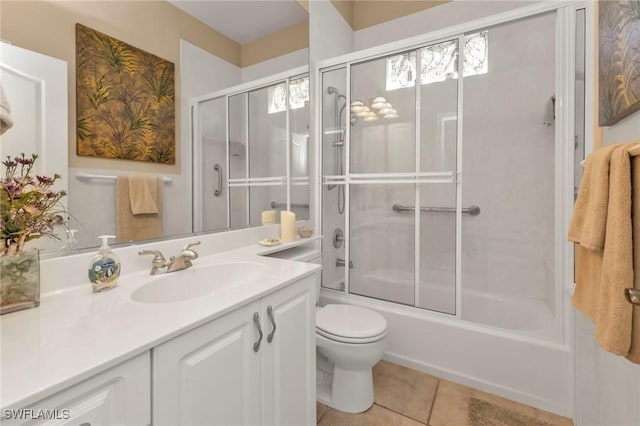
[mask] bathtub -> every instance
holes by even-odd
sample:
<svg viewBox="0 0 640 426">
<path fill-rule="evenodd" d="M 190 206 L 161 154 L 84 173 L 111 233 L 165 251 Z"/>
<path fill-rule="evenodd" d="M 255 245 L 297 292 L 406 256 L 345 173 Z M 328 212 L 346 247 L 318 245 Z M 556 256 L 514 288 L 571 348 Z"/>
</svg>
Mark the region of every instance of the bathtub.
<svg viewBox="0 0 640 426">
<path fill-rule="evenodd" d="M 529 304 L 517 300 L 470 292 L 462 295 L 463 319 L 421 309 L 322 288 L 320 296 L 320 304 L 345 303 L 367 307 L 379 312 L 387 319 L 389 326 L 388 340 L 389 346 L 383 358 L 389 361 L 428 373 L 440 378 L 460 383 L 567 417 L 572 417 L 571 382 L 571 355 L 569 346 L 553 342 L 548 334 L 553 328 L 553 319 L 543 303 Z M 506 316 L 500 312 L 512 312 Z"/>
<path fill-rule="evenodd" d="M 559 331 L 561 327 L 554 323 L 554 318 L 545 301 L 538 299 L 497 295 L 475 290 L 463 289 L 461 300 L 462 320 L 506 330 L 516 330 L 520 333 L 552 341 L 559 342 L 562 337 Z M 356 294 L 360 294 L 385 301 L 390 301 L 410 306 L 414 306 L 414 284 L 412 275 L 402 279 L 404 271 L 388 270 L 374 270 L 364 274 L 362 278 L 363 286 L 353 283 L 350 292 Z M 455 314 L 455 291 L 452 286 L 433 284 L 421 286 L 419 307 L 433 311 Z M 342 287 L 330 286 L 336 290 Z"/>
</svg>

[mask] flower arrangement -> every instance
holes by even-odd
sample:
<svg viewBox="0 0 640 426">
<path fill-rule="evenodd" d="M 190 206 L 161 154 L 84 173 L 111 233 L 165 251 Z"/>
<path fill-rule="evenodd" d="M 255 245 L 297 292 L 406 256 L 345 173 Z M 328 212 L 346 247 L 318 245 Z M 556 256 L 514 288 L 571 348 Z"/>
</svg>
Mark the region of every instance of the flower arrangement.
<svg viewBox="0 0 640 426">
<path fill-rule="evenodd" d="M 36 175 L 35 179 L 31 174 L 38 156 L 33 153 L 30 158 L 23 153 L 18 157 L 12 159 L 8 155 L 6 161 L 2 162 L 6 170 L 0 182 L 0 256 L 13 256 L 22 251 L 26 242 L 42 237 L 48 237 L 57 238 L 53 231 L 53 226 L 59 222 L 59 214 L 63 209 L 57 204 L 66 194 L 64 190 L 58 191 L 53 190 L 53 185 L 61 176 L 56 174 L 52 177 Z"/>
</svg>

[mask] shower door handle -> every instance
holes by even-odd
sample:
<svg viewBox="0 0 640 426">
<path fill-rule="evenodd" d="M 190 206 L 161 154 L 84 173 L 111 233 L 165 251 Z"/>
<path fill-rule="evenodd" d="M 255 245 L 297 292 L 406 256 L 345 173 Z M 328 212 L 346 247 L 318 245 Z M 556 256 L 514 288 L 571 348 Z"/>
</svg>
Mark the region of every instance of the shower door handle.
<svg viewBox="0 0 640 426">
<path fill-rule="evenodd" d="M 214 164 L 213 169 L 217 174 L 217 189 L 214 190 L 214 195 L 215 197 L 219 197 L 221 195 L 222 191 L 222 183 L 223 179 L 222 172 L 222 167 L 218 164 Z"/>
</svg>

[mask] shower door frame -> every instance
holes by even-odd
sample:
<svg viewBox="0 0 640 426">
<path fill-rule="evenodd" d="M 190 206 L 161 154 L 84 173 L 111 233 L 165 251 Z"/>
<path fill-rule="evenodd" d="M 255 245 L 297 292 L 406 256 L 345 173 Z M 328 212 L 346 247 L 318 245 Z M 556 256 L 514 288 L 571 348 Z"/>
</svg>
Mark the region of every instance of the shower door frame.
<svg viewBox="0 0 640 426">
<path fill-rule="evenodd" d="M 351 65 L 411 50 L 417 50 L 427 45 L 463 37 L 467 34 L 494 26 L 554 11 L 556 16 L 555 41 L 556 45 L 555 78 L 556 108 L 555 139 L 555 244 L 555 306 L 554 313 L 557 323 L 563 326 L 562 342 L 566 345 L 571 342 L 573 333 L 573 317 L 569 314 L 571 307 L 569 298 L 564 296 L 573 286 L 573 248 L 565 238 L 573 206 L 573 191 L 574 155 L 572 142 L 574 133 L 575 89 L 575 11 L 584 8 L 586 12 L 585 93 L 585 117 L 593 117 L 594 88 L 594 4 L 586 1 L 568 1 L 563 3 L 542 2 L 413 37 L 313 63 L 311 73 L 312 101 L 316 107 L 312 111 L 312 122 L 319 123 L 314 126 L 315 154 L 318 179 L 315 186 L 314 199 L 316 208 L 315 225 L 322 235 L 323 185 L 330 184 L 345 184 L 345 265 L 350 265 L 350 183 L 353 178 L 350 174 L 350 153 L 351 133 L 349 124 L 345 133 L 345 177 L 323 176 L 322 151 L 323 130 L 322 121 L 322 76 L 324 72 L 346 68 L 346 101 L 349 106 L 351 102 Z M 456 220 L 456 314 L 452 315 L 424 309 L 417 310 L 429 315 L 461 319 L 461 191 L 462 173 L 461 165 L 463 140 L 462 127 L 463 91 L 462 72 L 458 74 L 458 148 L 456 178 L 457 187 Z M 359 298 L 415 313 L 415 307 L 349 293 L 349 268 L 345 268 L 345 290 L 322 289 L 341 293 L 350 298 Z M 593 130 L 590 125 L 585 128 L 585 146 L 587 150 L 593 143 Z M 385 183 L 403 183 L 402 179 L 395 180 L 387 179 Z M 419 145 L 419 123 L 415 142 Z M 513 334 L 509 331 L 495 330 L 500 333 Z M 416 88 L 420 85 L 416 76 Z M 419 104 L 415 112 L 419 113 Z M 483 328 L 490 327 L 477 324 Z M 414 180 L 409 183 L 420 183 Z"/>
<path fill-rule="evenodd" d="M 227 216 L 227 228 L 214 230 L 213 232 L 231 230 L 230 188 L 244 187 L 249 189 L 253 187 L 268 186 L 285 186 L 286 196 L 286 210 L 291 210 L 291 185 L 304 185 L 309 184 L 309 179 L 299 178 L 291 178 L 291 141 L 289 87 L 290 81 L 307 76 L 311 85 L 309 66 L 302 66 L 284 72 L 190 99 L 190 138 L 192 150 L 192 172 L 194 177 L 192 190 L 193 208 L 193 232 L 206 232 L 212 230 L 203 230 L 204 203 L 202 201 L 204 184 L 202 180 L 203 170 L 201 162 L 202 150 L 202 122 L 200 105 L 208 101 L 225 98 L 225 114 L 226 134 L 225 149 L 226 153 L 224 177 L 226 190 Z M 286 144 L 286 163 L 285 176 L 254 178 L 247 177 L 250 173 L 249 132 L 249 107 L 248 96 L 250 92 L 283 83 L 286 85 L 285 116 Z M 246 166 L 247 178 L 229 179 L 230 171 L 229 98 L 237 95 L 245 95 L 245 119 L 243 123 L 247 140 Z M 250 193 L 248 189 L 246 204 L 247 227 L 253 227 L 250 223 Z M 311 172 L 310 166 L 308 172 L 309 176 Z M 308 118 L 311 120 L 311 111 Z"/>
</svg>

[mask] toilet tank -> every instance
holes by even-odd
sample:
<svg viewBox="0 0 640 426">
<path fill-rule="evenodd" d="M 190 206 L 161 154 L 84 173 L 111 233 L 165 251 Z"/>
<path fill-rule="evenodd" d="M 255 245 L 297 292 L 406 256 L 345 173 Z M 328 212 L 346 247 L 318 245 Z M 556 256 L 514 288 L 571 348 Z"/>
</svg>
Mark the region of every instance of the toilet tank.
<svg viewBox="0 0 640 426">
<path fill-rule="evenodd" d="M 277 258 L 322 265 L 321 250 L 314 246 L 299 246 L 266 255 L 266 256 Z M 320 276 L 317 274 L 316 285 L 316 305 L 318 305 L 319 301 L 321 282 Z"/>
</svg>

